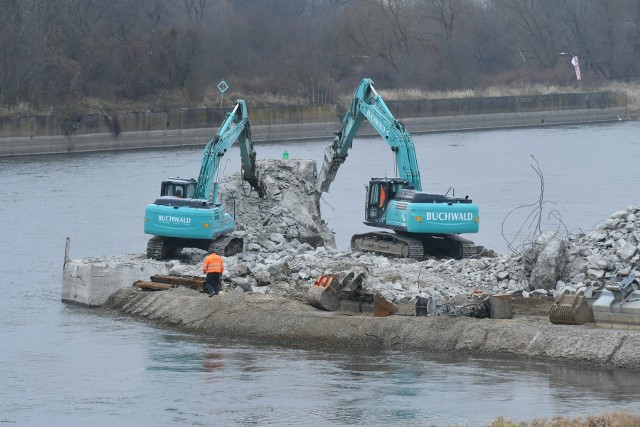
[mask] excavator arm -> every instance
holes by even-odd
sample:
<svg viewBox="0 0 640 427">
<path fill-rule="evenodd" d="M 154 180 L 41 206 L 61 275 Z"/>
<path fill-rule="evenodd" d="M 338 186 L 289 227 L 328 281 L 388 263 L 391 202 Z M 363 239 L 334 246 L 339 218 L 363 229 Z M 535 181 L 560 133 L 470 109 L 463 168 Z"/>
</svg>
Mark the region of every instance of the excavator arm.
<svg viewBox="0 0 640 427">
<path fill-rule="evenodd" d="M 204 149 L 201 167 L 196 187 L 195 198 L 208 200 L 211 193 L 213 182 L 219 169 L 220 160 L 231 146 L 238 140 L 241 154 L 243 174 L 243 179 L 253 187 L 261 198 L 264 196 L 264 185 L 258 176 L 255 165 L 256 155 L 252 142 L 246 104 L 245 100 L 238 100 L 233 110 L 229 112 L 216 134 L 208 143 Z M 215 204 L 217 196 L 217 186 L 214 186 L 212 200 Z"/>
<path fill-rule="evenodd" d="M 390 147 L 394 155 L 398 176 L 408 181 L 409 185 L 417 191 L 421 191 L 421 181 L 413 141 L 401 122 L 396 120 L 382 99 L 375 90 L 371 79 L 365 78 L 356 91 L 349 110 L 343 118 L 341 128 L 334 136 L 333 143 L 325 150 L 324 161 L 319 173 L 316 188 L 317 193 L 327 192 L 336 175 L 339 168 L 346 158 L 361 124 L 365 118 L 383 138 Z"/>
</svg>

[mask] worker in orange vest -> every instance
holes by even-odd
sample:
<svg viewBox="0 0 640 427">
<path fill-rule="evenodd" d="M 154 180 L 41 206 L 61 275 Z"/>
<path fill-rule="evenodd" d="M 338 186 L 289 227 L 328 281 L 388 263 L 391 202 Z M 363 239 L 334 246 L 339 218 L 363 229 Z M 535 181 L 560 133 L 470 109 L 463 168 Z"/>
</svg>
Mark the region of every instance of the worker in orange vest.
<svg viewBox="0 0 640 427">
<path fill-rule="evenodd" d="M 384 187 L 381 187 L 380 190 L 380 196 L 379 207 L 383 207 L 386 201 L 386 191 Z"/>
<path fill-rule="evenodd" d="M 221 275 L 224 271 L 224 266 L 222 258 L 211 249 L 208 256 L 204 260 L 202 271 L 206 274 L 205 289 L 209 296 L 218 295 L 220 284 Z"/>
</svg>

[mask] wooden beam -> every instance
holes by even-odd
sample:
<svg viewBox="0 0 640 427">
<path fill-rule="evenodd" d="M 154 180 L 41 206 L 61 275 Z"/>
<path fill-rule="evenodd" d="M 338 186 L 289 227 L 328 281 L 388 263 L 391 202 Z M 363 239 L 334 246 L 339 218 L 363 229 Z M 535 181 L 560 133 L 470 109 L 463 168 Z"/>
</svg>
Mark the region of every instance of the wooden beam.
<svg viewBox="0 0 640 427">
<path fill-rule="evenodd" d="M 169 276 L 155 275 L 150 278 L 152 282 L 162 283 L 166 283 L 176 285 L 186 286 L 196 290 L 204 287 L 205 279 L 204 277 L 188 276 Z"/>
<path fill-rule="evenodd" d="M 133 286 L 145 290 L 165 290 L 176 286 L 177 285 L 165 283 L 148 282 L 148 281 L 137 280 L 139 281 L 134 282 Z"/>
</svg>

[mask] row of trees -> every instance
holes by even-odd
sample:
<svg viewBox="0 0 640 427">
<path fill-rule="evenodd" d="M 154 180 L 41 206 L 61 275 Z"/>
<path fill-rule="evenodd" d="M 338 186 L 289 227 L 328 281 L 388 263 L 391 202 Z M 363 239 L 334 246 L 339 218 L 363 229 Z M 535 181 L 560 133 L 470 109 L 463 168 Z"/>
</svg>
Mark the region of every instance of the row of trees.
<svg viewBox="0 0 640 427">
<path fill-rule="evenodd" d="M 243 95 L 270 93 L 311 103 L 333 102 L 337 93 L 349 93 L 362 77 L 372 77 L 379 87 L 442 90 L 530 82 L 567 84 L 574 79 L 570 56 L 579 55 L 585 81 L 632 80 L 640 75 L 640 0 L 109 0 L 0 0 L 0 105 L 11 106 L 26 103 L 38 108 L 61 105 L 87 98 L 143 100 L 179 93 L 183 102 L 200 103 L 222 78 Z"/>
</svg>

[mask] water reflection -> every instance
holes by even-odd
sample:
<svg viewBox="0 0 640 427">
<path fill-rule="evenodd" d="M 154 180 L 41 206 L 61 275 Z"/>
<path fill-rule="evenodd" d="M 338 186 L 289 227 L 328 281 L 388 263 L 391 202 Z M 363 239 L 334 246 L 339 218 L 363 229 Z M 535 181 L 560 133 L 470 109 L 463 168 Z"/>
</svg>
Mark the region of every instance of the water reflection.
<svg viewBox="0 0 640 427">
<path fill-rule="evenodd" d="M 223 366 L 223 356 L 221 352 L 211 349 L 210 349 L 205 352 L 205 356 L 203 366 L 206 372 L 213 372 L 217 371 L 222 370 Z"/>
</svg>

